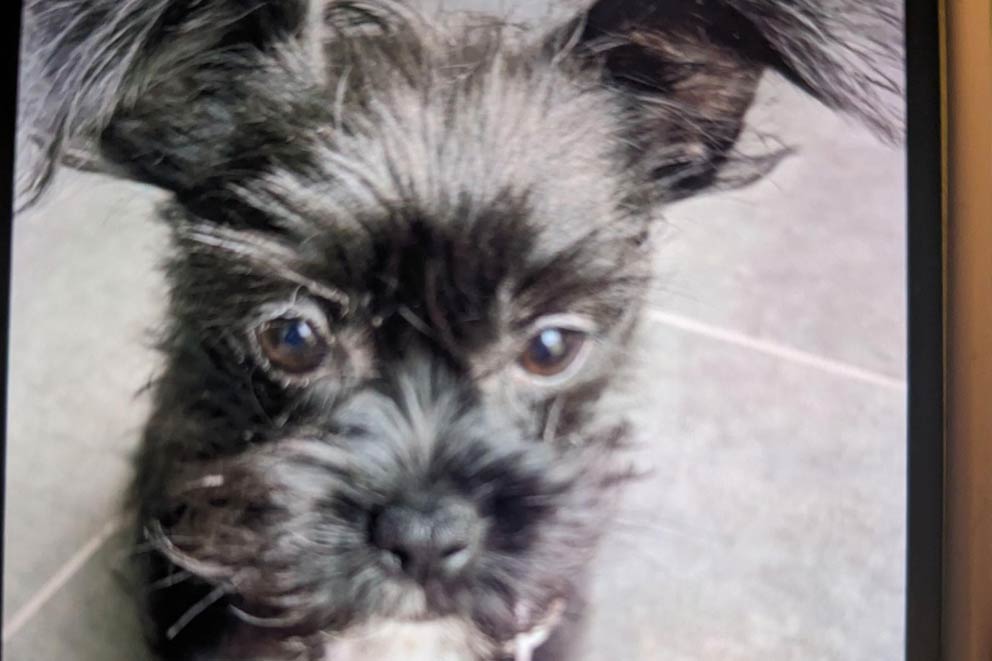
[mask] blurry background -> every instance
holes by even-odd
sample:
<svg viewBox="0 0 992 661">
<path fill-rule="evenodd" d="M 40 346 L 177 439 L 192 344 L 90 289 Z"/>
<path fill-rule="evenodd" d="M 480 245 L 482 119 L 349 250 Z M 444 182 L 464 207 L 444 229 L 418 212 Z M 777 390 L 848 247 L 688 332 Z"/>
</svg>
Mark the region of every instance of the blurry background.
<svg viewBox="0 0 992 661">
<path fill-rule="evenodd" d="M 879 144 L 867 131 L 821 107 L 769 74 L 750 122 L 798 149 L 769 178 L 744 190 L 708 196 L 669 207 L 656 258 L 659 281 L 633 358 L 645 367 L 635 388 L 641 459 L 655 468 L 652 477 L 633 486 L 600 554 L 582 660 L 896 661 L 903 658 L 905 478 L 905 190 L 903 150 Z M 164 228 L 151 217 L 161 192 L 97 176 L 65 171 L 51 199 L 15 221 L 13 255 L 4 584 L 3 654 L 10 661 L 140 661 L 144 658 L 126 583 L 119 575 L 126 553 L 118 511 L 147 404 L 139 392 L 157 368 L 149 334 L 160 318 L 164 291 L 156 266 L 167 250 Z M 513 5 L 476 0 L 442 4 L 507 12 Z M 548 7 L 535 3 L 514 14 L 544 15 Z"/>
</svg>

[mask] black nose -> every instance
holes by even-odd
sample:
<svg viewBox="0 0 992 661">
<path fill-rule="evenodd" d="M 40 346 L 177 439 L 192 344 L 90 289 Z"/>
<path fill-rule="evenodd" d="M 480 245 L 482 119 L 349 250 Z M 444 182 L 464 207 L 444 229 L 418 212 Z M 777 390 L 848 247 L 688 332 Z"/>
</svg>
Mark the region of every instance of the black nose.
<svg viewBox="0 0 992 661">
<path fill-rule="evenodd" d="M 450 577 L 465 568 L 477 555 L 483 532 L 483 524 L 474 507 L 460 500 L 445 499 L 391 505 L 380 512 L 371 520 L 371 542 L 385 553 L 386 561 L 416 580 L 423 581 L 431 577 Z"/>
</svg>

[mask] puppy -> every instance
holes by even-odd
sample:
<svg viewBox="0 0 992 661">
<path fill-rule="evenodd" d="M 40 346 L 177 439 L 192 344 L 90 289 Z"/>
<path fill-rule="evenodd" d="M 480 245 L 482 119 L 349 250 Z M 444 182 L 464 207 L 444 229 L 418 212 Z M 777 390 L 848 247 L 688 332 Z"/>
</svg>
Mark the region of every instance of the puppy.
<svg viewBox="0 0 992 661">
<path fill-rule="evenodd" d="M 744 153 L 737 147 L 757 84 L 766 68 L 775 70 L 824 102 L 895 138 L 899 86 L 884 74 L 898 68 L 900 21 L 895 9 L 847 0 L 599 0 L 543 35 L 520 33 L 498 22 L 466 19 L 452 25 L 393 0 L 39 0 L 28 7 L 20 130 L 21 199 L 28 205 L 44 191 L 57 163 L 67 160 L 163 188 L 172 194 L 161 215 L 171 228 L 169 324 L 160 344 L 165 363 L 137 462 L 134 492 L 151 644 L 165 660 L 282 661 L 571 659 L 569 625 L 580 622 L 582 577 L 630 470 L 622 452 L 629 430 L 608 396 L 621 385 L 627 345 L 649 286 L 651 231 L 662 205 L 705 191 L 747 183 L 767 173 L 786 151 Z"/>
</svg>

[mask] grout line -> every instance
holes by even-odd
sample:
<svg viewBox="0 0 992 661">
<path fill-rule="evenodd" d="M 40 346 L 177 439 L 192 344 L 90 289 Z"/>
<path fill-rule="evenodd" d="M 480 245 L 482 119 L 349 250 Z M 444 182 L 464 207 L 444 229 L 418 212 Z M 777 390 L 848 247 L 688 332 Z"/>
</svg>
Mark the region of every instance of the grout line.
<svg viewBox="0 0 992 661">
<path fill-rule="evenodd" d="M 896 391 L 905 392 L 907 388 L 907 381 L 838 361 L 733 331 L 714 326 L 676 314 L 656 309 L 652 309 L 647 312 L 649 318 L 659 323 L 714 339 L 839 376 L 860 381 Z"/>
<path fill-rule="evenodd" d="M 78 550 L 48 579 L 26 604 L 16 611 L 8 622 L 4 624 L 2 631 L 2 640 L 5 644 L 36 615 L 42 608 L 96 553 L 105 542 L 116 532 L 122 528 L 123 520 L 120 516 L 109 521 L 89 540 Z"/>
</svg>

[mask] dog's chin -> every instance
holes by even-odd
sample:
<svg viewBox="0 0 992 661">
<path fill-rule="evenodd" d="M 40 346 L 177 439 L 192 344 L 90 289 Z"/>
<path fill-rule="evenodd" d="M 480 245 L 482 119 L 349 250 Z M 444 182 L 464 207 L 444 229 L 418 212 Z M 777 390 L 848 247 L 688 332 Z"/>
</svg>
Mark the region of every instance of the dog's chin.
<svg viewBox="0 0 992 661">
<path fill-rule="evenodd" d="M 530 661 L 534 651 L 546 641 L 559 623 L 565 610 L 564 599 L 555 599 L 550 604 L 539 609 L 530 604 L 520 603 L 517 608 L 518 630 L 503 640 L 494 640 L 482 633 L 469 621 L 460 617 L 439 615 L 418 604 L 416 599 L 412 598 L 391 616 L 378 618 L 340 634 L 328 636 L 324 652 L 325 661 L 394 661 L 399 658 L 408 661 L 479 661 L 483 659 L 504 658 L 516 661 Z"/>
<path fill-rule="evenodd" d="M 419 619 L 384 619 L 372 621 L 360 627 L 352 628 L 340 635 L 329 636 L 325 645 L 324 661 L 392 661 L 398 659 L 410 661 L 473 661 L 484 658 L 488 650 L 476 632 L 460 618 Z"/>
</svg>

